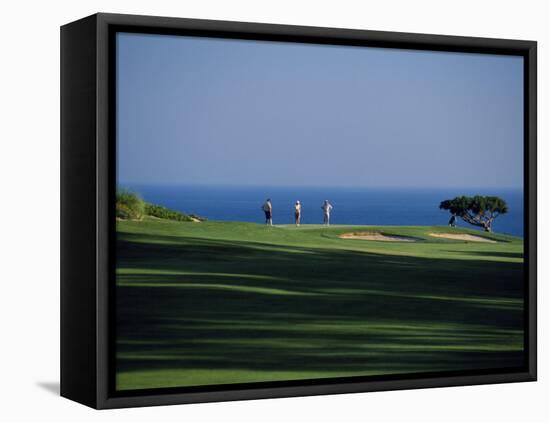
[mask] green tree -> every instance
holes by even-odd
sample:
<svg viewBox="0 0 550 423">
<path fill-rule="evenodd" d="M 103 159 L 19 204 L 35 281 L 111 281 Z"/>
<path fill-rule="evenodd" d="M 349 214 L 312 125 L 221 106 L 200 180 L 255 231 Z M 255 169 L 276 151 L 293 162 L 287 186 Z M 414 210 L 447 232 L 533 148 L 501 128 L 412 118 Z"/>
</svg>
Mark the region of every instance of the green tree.
<svg viewBox="0 0 550 423">
<path fill-rule="evenodd" d="M 495 219 L 500 215 L 508 212 L 508 206 L 504 200 L 495 196 L 483 196 L 477 195 L 473 197 L 463 196 L 448 200 L 442 201 L 439 207 L 440 209 L 447 210 L 451 213 L 461 218 L 466 222 L 475 226 L 482 227 L 487 232 L 492 232 L 492 226 Z"/>
</svg>

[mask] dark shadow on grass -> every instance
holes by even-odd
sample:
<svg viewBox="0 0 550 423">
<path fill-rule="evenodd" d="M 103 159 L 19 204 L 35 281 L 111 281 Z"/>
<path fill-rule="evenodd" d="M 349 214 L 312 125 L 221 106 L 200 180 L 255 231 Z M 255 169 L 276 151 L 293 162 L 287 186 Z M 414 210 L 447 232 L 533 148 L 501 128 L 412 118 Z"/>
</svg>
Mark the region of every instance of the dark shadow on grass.
<svg viewBox="0 0 550 423">
<path fill-rule="evenodd" d="M 510 252 L 488 251 L 468 251 L 467 253 L 470 255 L 476 255 L 488 257 L 493 257 L 514 258 L 523 258 L 524 254 L 521 252 Z M 448 250 L 445 251 L 452 252 L 457 252 L 464 253 L 464 251 Z"/>
<path fill-rule="evenodd" d="M 451 260 L 396 256 L 343 250 L 274 245 L 252 242 L 126 234 L 118 243 L 118 266 L 126 272 L 117 276 L 117 370 L 126 372 L 156 369 L 249 369 L 267 371 L 360 372 L 411 372 L 438 369 L 454 370 L 522 365 L 523 356 L 517 347 L 522 345 L 523 314 L 521 304 L 523 289 L 523 267 L 521 263 L 488 262 L 481 260 Z"/>
</svg>

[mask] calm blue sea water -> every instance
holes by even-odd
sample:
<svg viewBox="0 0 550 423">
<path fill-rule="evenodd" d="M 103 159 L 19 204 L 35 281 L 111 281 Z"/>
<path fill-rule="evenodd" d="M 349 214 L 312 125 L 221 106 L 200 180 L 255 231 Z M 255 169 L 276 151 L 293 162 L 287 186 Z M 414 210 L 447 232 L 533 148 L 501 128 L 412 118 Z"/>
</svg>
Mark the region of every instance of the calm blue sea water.
<svg viewBox="0 0 550 423">
<path fill-rule="evenodd" d="M 508 214 L 498 217 L 494 224 L 494 231 L 514 235 L 523 236 L 523 192 L 519 190 L 486 190 L 446 189 L 379 189 L 345 188 L 281 187 L 194 186 L 162 186 L 124 185 L 124 187 L 140 193 L 146 201 L 158 204 L 188 213 L 195 213 L 211 220 L 256 222 L 263 223 L 264 218 L 261 206 L 267 197 L 272 199 L 274 224 L 293 223 L 293 205 L 297 199 L 302 203 L 302 223 L 322 223 L 322 202 L 327 198 L 334 207 L 331 216 L 331 224 L 407 225 L 447 225 L 450 213 L 439 210 L 438 206 L 442 200 L 461 195 L 498 195 L 507 201 L 510 210 Z M 478 230 L 459 219 L 458 225 Z"/>
</svg>

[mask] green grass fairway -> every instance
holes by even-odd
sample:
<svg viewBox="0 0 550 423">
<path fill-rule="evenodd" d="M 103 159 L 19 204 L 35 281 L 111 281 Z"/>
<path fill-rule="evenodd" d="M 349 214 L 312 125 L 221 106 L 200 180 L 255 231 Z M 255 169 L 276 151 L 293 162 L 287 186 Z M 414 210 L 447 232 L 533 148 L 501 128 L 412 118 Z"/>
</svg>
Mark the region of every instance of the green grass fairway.
<svg viewBox="0 0 550 423">
<path fill-rule="evenodd" d="M 235 222 L 211 222 L 193 223 L 146 219 L 142 221 L 117 221 L 117 386 L 119 390 L 368 375 L 512 367 L 523 366 L 523 242 L 521 238 L 443 227 L 408 227 L 324 226 L 316 225 L 267 227 L 263 225 Z M 340 234 L 355 231 L 369 231 L 417 238 L 417 242 L 388 242 L 339 239 Z M 498 241 L 493 243 L 455 241 L 430 237 L 429 232 L 451 232 L 484 235 Z"/>
</svg>

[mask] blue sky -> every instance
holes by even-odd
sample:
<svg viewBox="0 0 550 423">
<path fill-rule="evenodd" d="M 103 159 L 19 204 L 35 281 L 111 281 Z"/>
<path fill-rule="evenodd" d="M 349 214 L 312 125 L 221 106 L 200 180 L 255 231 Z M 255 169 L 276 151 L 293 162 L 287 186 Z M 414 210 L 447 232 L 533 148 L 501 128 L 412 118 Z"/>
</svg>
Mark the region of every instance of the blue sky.
<svg viewBox="0 0 550 423">
<path fill-rule="evenodd" d="M 459 187 L 520 188 L 523 182 L 523 58 L 507 56 L 267 42 L 121 33 L 117 39 L 117 170 L 119 184 L 204 184 L 397 187 Z"/>
</svg>

